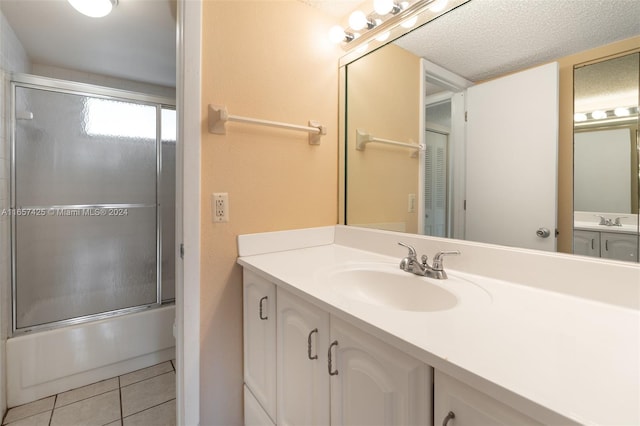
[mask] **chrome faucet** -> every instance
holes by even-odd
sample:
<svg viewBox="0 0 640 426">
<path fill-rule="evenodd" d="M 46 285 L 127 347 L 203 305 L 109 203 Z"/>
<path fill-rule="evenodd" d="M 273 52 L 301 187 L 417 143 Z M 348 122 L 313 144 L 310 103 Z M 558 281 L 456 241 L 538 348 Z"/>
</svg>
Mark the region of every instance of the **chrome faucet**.
<svg viewBox="0 0 640 426">
<path fill-rule="evenodd" d="M 604 216 L 595 214 L 594 216 L 601 218 L 598 224 L 598 225 L 611 226 L 622 226 L 621 219 L 626 218 L 625 216 L 620 217 L 616 217 L 614 221 L 610 218 L 605 218 Z"/>
<path fill-rule="evenodd" d="M 428 258 L 425 254 L 421 256 L 421 261 L 418 262 L 416 250 L 411 246 L 398 241 L 398 244 L 408 249 L 409 251 L 408 255 L 401 260 L 399 267 L 404 271 L 418 275 L 438 279 L 447 279 L 447 275 L 443 268 L 443 257 L 446 255 L 458 255 L 461 253 L 458 250 L 437 252 L 434 258 L 432 266 L 427 263 Z"/>
</svg>

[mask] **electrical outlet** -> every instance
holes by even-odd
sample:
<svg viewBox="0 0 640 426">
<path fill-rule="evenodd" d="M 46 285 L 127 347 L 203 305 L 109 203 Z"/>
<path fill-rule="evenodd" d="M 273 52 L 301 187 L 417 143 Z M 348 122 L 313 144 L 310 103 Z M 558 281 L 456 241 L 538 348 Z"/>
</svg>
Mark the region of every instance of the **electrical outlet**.
<svg viewBox="0 0 640 426">
<path fill-rule="evenodd" d="M 415 212 L 416 194 L 408 194 L 408 212 L 411 213 Z"/>
<path fill-rule="evenodd" d="M 229 222 L 229 208 L 228 193 L 214 193 L 211 198 L 212 208 L 212 214 L 213 222 Z"/>
</svg>

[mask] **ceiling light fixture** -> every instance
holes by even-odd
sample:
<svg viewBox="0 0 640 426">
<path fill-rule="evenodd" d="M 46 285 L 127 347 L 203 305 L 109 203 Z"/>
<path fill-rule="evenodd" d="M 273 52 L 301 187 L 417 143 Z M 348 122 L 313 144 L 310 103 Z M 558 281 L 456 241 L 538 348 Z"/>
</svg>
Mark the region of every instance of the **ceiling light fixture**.
<svg viewBox="0 0 640 426">
<path fill-rule="evenodd" d="M 73 7 L 79 12 L 87 16 L 95 18 L 103 17 L 109 14 L 116 5 L 118 4 L 118 0 L 68 0 L 69 4 Z"/>
</svg>

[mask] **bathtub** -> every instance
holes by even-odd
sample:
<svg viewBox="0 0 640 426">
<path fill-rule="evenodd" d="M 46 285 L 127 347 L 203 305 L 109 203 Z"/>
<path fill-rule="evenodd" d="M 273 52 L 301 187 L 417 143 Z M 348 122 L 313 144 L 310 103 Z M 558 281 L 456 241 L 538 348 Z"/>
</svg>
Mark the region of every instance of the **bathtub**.
<svg viewBox="0 0 640 426">
<path fill-rule="evenodd" d="M 6 341 L 7 406 L 12 407 L 133 371 L 175 358 L 175 340 L 173 336 L 173 325 L 175 317 L 175 306 L 171 305 L 93 322 L 13 337 Z"/>
</svg>

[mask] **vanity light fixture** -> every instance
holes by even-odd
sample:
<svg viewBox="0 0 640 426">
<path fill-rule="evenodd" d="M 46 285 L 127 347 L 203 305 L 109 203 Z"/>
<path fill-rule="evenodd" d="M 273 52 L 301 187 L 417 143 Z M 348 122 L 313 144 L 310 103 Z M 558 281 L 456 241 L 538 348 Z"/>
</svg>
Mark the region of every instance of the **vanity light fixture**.
<svg viewBox="0 0 640 426">
<path fill-rule="evenodd" d="M 374 28 L 376 25 L 375 21 L 372 20 L 367 17 L 364 12 L 357 10 L 350 15 L 348 22 L 351 28 L 357 31 L 361 30 L 365 28 L 370 29 Z"/>
<path fill-rule="evenodd" d="M 410 3 L 406 1 L 399 4 L 392 0 L 373 0 L 373 6 L 374 10 L 368 14 L 360 10 L 357 10 L 351 13 L 348 19 L 348 29 L 346 30 L 337 25 L 331 28 L 329 32 L 329 38 L 335 44 L 351 42 L 360 35 L 356 32 L 362 30 L 367 31 L 371 30 L 382 24 L 387 20 L 409 8 Z M 385 31 L 375 36 L 376 40 L 380 41 L 384 41 L 388 39 L 390 35 L 390 31 Z M 419 0 L 415 2 L 426 1 L 430 2 L 434 0 Z"/>
<path fill-rule="evenodd" d="M 373 42 L 378 44 L 384 42 L 393 36 L 394 32 L 403 33 L 419 24 L 423 24 L 471 0 L 371 0 L 372 10 L 360 9 L 351 13 L 347 20 L 343 23 L 344 27 L 334 26 L 329 32 L 329 39 L 336 44 L 342 44 L 343 49 L 356 52 L 360 51 L 359 47 L 368 43 Z"/>
<path fill-rule="evenodd" d="M 577 122 L 583 122 L 587 120 L 588 118 L 586 114 L 584 113 L 575 113 L 574 116 L 574 121 Z"/>
<path fill-rule="evenodd" d="M 629 108 L 617 107 L 619 108 L 615 108 L 614 113 L 615 116 L 620 117 L 625 117 L 630 115 L 630 111 Z"/>
<path fill-rule="evenodd" d="M 89 17 L 98 18 L 102 17 L 107 16 L 118 3 L 118 0 L 68 0 L 69 4 L 79 12 Z"/>
<path fill-rule="evenodd" d="M 574 121 L 576 127 L 587 127 L 591 125 L 601 125 L 604 123 L 615 123 L 619 124 L 630 123 L 637 119 L 639 111 L 637 106 L 629 106 L 625 107 L 618 107 L 605 110 L 596 110 L 590 113 L 584 112 L 578 112 L 574 113 Z"/>
</svg>

